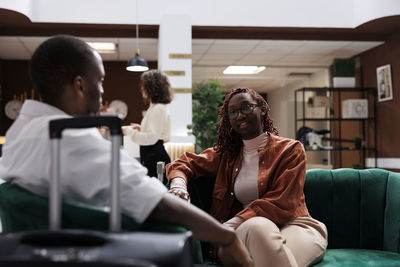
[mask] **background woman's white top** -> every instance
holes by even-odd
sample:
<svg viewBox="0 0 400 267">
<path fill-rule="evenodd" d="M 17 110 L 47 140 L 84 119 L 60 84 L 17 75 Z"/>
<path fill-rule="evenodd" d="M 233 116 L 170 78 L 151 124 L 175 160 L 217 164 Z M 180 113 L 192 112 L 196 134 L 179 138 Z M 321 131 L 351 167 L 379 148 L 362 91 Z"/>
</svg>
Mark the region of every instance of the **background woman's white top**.
<svg viewBox="0 0 400 267">
<path fill-rule="evenodd" d="M 162 139 L 164 142 L 168 142 L 170 139 L 171 125 L 170 114 L 167 108 L 167 105 L 159 103 L 153 104 L 153 102 L 150 106 L 141 122 L 141 129 L 140 131 L 132 129 L 132 127 L 124 127 L 128 136 L 130 136 L 132 141 L 140 145 L 151 145 L 155 144 L 158 140 Z"/>
</svg>

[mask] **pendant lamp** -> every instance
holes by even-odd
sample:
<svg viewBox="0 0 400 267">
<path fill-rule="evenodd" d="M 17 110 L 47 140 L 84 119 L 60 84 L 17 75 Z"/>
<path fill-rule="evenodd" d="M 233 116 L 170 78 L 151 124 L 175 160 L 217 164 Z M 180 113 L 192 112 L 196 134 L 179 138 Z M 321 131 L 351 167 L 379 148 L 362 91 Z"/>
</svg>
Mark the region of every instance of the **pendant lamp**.
<svg viewBox="0 0 400 267">
<path fill-rule="evenodd" d="M 130 71 L 139 72 L 147 71 L 149 68 L 147 62 L 140 56 L 139 43 L 139 35 L 138 16 L 138 0 L 136 0 L 136 47 L 137 47 L 135 55 L 132 59 L 129 60 L 127 65 L 126 70 Z"/>
</svg>

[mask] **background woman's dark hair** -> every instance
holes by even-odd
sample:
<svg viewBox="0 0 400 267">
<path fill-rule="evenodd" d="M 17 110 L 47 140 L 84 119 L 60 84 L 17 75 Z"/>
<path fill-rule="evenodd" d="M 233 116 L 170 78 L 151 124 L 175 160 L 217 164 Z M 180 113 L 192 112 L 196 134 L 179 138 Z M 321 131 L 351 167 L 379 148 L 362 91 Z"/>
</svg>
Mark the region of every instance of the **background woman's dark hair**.
<svg viewBox="0 0 400 267">
<path fill-rule="evenodd" d="M 167 104 L 172 101 L 172 90 L 167 76 L 162 71 L 153 69 L 145 72 L 141 75 L 140 82 L 140 87 L 142 91 L 143 89 L 148 99 L 153 103 L 160 103 Z"/>
<path fill-rule="evenodd" d="M 228 115 L 228 105 L 232 97 L 237 94 L 242 93 L 249 93 L 256 102 L 258 106 L 262 108 L 266 112 L 262 120 L 263 131 L 277 135 L 278 135 L 278 131 L 270 117 L 270 109 L 267 103 L 263 97 L 255 91 L 251 89 L 247 88 L 238 88 L 236 89 L 232 89 L 230 93 L 225 96 L 224 102 L 219 112 L 219 117 L 221 118 L 219 127 L 218 132 L 217 142 L 215 148 L 217 151 L 225 153 L 226 152 L 232 158 L 236 156 L 239 153 L 242 146 L 242 137 L 236 132 L 231 127 Z"/>
<path fill-rule="evenodd" d="M 31 79 L 35 87 L 44 101 L 48 103 L 55 103 L 63 93 L 64 86 L 67 84 L 72 83 L 74 78 L 79 75 L 85 77 L 89 69 L 92 65 L 94 61 L 94 57 L 93 50 L 83 41 L 75 37 L 66 35 L 59 35 L 45 41 L 37 48 L 32 57 L 29 64 L 30 74 Z"/>
</svg>

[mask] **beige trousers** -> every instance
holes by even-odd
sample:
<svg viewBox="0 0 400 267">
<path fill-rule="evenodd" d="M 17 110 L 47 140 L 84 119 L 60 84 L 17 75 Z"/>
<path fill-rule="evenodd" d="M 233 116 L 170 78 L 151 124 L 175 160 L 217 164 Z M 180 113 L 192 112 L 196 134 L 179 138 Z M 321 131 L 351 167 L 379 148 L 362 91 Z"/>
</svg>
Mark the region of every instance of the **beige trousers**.
<svg viewBox="0 0 400 267">
<path fill-rule="evenodd" d="M 273 222 L 266 218 L 262 217 L 253 217 L 240 225 L 236 230 L 239 237 L 248 250 L 254 262 L 256 267 L 283 267 L 288 266 L 292 267 L 299 266 L 308 266 L 321 260 L 325 252 L 327 245 L 327 231 L 324 224 L 310 217 L 298 217 L 286 223 L 283 227 L 279 228 Z"/>
</svg>

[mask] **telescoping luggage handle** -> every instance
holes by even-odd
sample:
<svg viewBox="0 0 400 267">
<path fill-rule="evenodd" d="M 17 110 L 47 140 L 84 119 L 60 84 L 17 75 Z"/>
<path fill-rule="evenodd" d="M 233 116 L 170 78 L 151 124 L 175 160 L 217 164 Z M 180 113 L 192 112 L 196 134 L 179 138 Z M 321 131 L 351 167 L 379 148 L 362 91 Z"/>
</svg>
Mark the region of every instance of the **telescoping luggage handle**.
<svg viewBox="0 0 400 267">
<path fill-rule="evenodd" d="M 119 154 L 122 133 L 121 128 L 121 119 L 115 116 L 81 116 L 73 118 L 59 119 L 50 121 L 49 126 L 51 145 L 52 162 L 51 167 L 50 192 L 49 219 L 50 230 L 59 230 L 61 225 L 61 206 L 60 181 L 60 140 L 62 136 L 62 131 L 66 129 L 75 129 L 95 127 L 106 126 L 109 128 L 112 140 L 111 144 L 112 148 L 111 151 L 112 155 L 111 159 L 110 204 L 110 231 L 115 232 L 120 231 L 121 224 L 119 186 L 119 174 L 120 170 L 119 166 L 120 156 L 120 152 Z"/>
<path fill-rule="evenodd" d="M 157 177 L 159 181 L 163 183 L 164 174 L 165 162 L 161 161 L 158 161 L 157 164 Z"/>
</svg>

